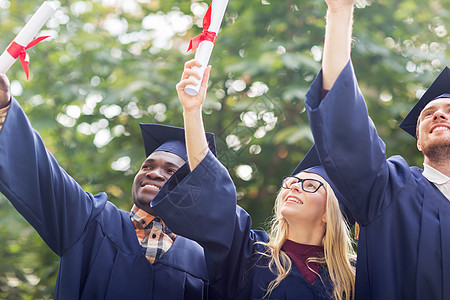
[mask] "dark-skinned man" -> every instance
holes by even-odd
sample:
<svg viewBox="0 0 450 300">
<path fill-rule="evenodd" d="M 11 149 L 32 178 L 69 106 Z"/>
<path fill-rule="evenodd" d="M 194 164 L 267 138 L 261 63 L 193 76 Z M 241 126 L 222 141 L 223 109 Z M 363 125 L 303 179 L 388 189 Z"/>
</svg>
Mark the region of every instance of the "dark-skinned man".
<svg viewBox="0 0 450 300">
<path fill-rule="evenodd" d="M 152 124 L 140 124 L 147 157 L 134 179 L 132 189 L 133 208 L 130 212 L 122 211 L 109 202 L 105 193 L 94 195 L 85 191 L 70 175 L 60 167 L 39 136 L 33 129 L 27 117 L 16 100 L 10 96 L 8 78 L 4 75 L 0 75 L 0 191 L 36 230 L 46 243 L 61 259 L 54 295 L 54 299 L 174 299 L 219 299 L 210 290 L 203 249 L 196 243 L 172 232 L 159 217 L 154 215 L 149 204 L 165 183 L 187 160 L 183 129 L 174 127 Z M 208 134 L 209 146 L 214 149 L 213 134 Z"/>
</svg>

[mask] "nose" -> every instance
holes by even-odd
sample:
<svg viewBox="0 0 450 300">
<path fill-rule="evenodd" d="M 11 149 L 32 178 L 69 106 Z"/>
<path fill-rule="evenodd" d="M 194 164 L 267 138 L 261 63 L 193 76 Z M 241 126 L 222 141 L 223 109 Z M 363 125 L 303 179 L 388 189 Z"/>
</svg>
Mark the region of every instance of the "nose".
<svg viewBox="0 0 450 300">
<path fill-rule="evenodd" d="M 166 179 L 161 172 L 162 171 L 158 168 L 154 168 L 156 169 L 148 170 L 150 171 L 146 172 L 145 176 L 150 179 L 164 181 Z"/>
<path fill-rule="evenodd" d="M 293 183 L 290 188 L 290 190 L 294 190 L 298 192 L 302 191 L 302 186 L 301 188 L 302 183 L 300 182 L 296 182 L 298 183 Z"/>
<path fill-rule="evenodd" d="M 447 120 L 449 116 L 443 111 L 440 109 L 439 109 L 435 111 L 433 115 L 433 120 L 439 120 L 437 119 Z"/>
</svg>

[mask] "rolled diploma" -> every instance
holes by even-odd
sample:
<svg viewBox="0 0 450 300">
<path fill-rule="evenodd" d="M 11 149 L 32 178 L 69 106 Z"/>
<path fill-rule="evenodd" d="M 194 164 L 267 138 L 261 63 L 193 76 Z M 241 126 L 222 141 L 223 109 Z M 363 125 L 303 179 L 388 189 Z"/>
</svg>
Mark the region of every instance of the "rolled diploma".
<svg viewBox="0 0 450 300">
<path fill-rule="evenodd" d="M 200 85 L 204 75 L 205 70 L 208 64 L 214 45 L 211 41 L 202 41 L 199 45 L 196 51 L 195 58 L 197 60 L 201 63 L 202 67 L 192 67 L 200 74 L 201 78 L 199 81 L 195 76 L 190 76 L 189 79 L 194 79 L 197 83 L 194 85 L 187 85 L 185 88 L 185 92 L 190 95 L 196 95 L 199 93 Z M 217 36 L 226 8 L 228 4 L 228 0 L 213 0 L 211 6 L 211 22 L 208 31 L 215 32 Z"/>
<path fill-rule="evenodd" d="M 22 46 L 26 47 L 30 42 L 37 34 L 45 24 L 49 18 L 54 12 L 56 9 L 53 4 L 46 1 L 40 7 L 21 30 L 13 41 Z M 7 50 L 5 50 L 0 57 L 0 73 L 6 73 L 13 64 L 16 59 L 9 54 Z"/>
</svg>

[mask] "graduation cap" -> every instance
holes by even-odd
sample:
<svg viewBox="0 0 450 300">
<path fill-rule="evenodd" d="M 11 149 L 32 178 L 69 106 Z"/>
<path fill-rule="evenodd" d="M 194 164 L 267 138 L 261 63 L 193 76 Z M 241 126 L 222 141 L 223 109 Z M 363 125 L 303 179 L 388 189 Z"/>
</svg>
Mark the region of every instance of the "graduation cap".
<svg viewBox="0 0 450 300">
<path fill-rule="evenodd" d="M 152 153 L 156 151 L 163 151 L 172 153 L 177 155 L 186 161 L 188 160 L 185 142 L 185 132 L 183 128 L 176 127 L 158 124 L 150 124 L 140 123 L 140 126 L 145 148 L 146 156 L 147 157 Z M 215 143 L 214 138 L 214 134 L 206 132 L 206 136 L 209 148 L 214 155 L 216 155 Z"/>
<path fill-rule="evenodd" d="M 425 93 L 419 100 L 400 124 L 399 127 L 407 132 L 414 137 L 416 137 L 416 127 L 418 118 L 421 112 L 427 104 L 433 100 L 441 98 L 450 98 L 450 70 L 447 66 L 444 69 L 430 86 Z"/>
<path fill-rule="evenodd" d="M 329 178 L 321 164 L 315 145 L 313 145 L 292 173 L 291 175 L 293 176 L 301 172 L 313 173 L 318 175 L 325 179 L 329 185 L 330 185 L 339 201 L 341 211 L 347 223 L 351 228 L 355 223 L 355 221 L 350 211 L 344 204 L 342 200 L 344 198 Z"/>
</svg>

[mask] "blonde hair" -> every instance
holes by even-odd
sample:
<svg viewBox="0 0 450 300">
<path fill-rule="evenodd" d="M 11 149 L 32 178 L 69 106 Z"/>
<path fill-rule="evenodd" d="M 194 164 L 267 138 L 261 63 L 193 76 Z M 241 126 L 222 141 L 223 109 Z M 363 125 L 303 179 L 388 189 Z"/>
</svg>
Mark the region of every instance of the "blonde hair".
<svg viewBox="0 0 450 300">
<path fill-rule="evenodd" d="M 340 300 L 347 300 L 354 299 L 355 273 L 355 269 L 351 263 L 355 260 L 355 256 L 349 232 L 349 228 L 344 219 L 340 209 L 338 201 L 330 185 L 324 179 L 323 182 L 327 192 L 326 207 L 326 227 L 323 239 L 324 251 L 324 258 L 312 257 L 307 260 L 307 264 L 313 262 L 326 265 L 333 287 L 333 299 Z M 291 260 L 285 252 L 281 250 L 287 239 L 288 225 L 286 219 L 282 216 L 280 211 L 282 204 L 281 198 L 282 190 L 280 190 L 275 201 L 274 214 L 271 223 L 271 229 L 269 233 L 269 239 L 268 243 L 260 243 L 267 247 L 267 251 L 263 255 L 270 257 L 269 268 L 277 276 L 273 281 L 269 283 L 265 297 L 269 296 L 272 292 L 288 274 L 291 270 L 292 264 Z"/>
</svg>

